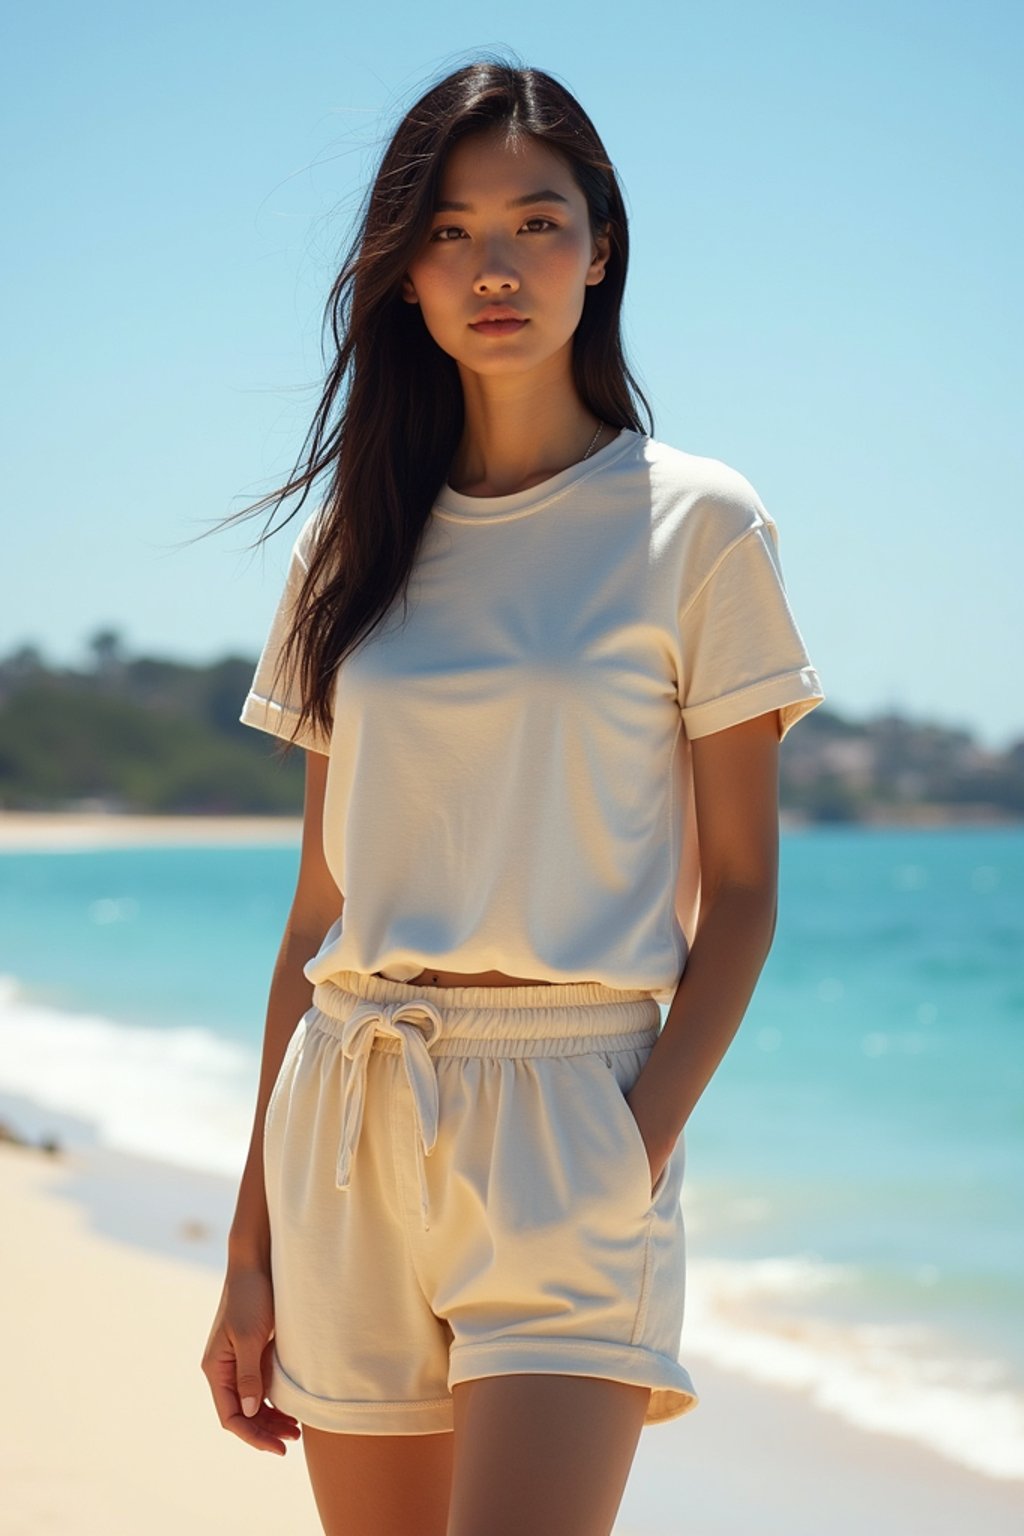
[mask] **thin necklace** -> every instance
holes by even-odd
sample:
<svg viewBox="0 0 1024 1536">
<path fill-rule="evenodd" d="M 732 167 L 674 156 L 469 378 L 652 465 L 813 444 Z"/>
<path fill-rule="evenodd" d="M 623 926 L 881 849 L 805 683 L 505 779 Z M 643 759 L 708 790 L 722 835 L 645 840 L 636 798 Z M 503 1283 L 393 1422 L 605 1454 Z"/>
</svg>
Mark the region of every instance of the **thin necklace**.
<svg viewBox="0 0 1024 1536">
<path fill-rule="evenodd" d="M 583 456 L 583 461 L 590 455 L 606 423 L 600 422 L 591 442 Z"/>
<path fill-rule="evenodd" d="M 598 427 L 590 444 L 583 456 L 584 461 L 587 458 L 593 449 L 604 426 L 604 422 L 599 422 Z"/>
</svg>

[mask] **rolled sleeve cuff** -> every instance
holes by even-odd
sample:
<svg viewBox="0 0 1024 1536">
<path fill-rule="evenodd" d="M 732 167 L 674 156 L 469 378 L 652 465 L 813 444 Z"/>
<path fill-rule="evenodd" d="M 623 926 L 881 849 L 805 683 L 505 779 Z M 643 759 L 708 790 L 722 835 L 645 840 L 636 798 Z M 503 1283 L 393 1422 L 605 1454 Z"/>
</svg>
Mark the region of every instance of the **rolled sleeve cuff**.
<svg viewBox="0 0 1024 1536">
<path fill-rule="evenodd" d="M 246 696 L 239 718 L 241 723 L 268 733 L 306 749 L 329 755 L 329 744 L 311 723 L 294 735 L 300 712 L 251 691 Z"/>
<path fill-rule="evenodd" d="M 780 742 L 796 722 L 824 701 L 825 695 L 817 671 L 809 666 L 761 681 L 712 700 L 680 709 L 688 739 L 695 739 L 720 731 L 774 709 L 780 712 Z"/>
</svg>

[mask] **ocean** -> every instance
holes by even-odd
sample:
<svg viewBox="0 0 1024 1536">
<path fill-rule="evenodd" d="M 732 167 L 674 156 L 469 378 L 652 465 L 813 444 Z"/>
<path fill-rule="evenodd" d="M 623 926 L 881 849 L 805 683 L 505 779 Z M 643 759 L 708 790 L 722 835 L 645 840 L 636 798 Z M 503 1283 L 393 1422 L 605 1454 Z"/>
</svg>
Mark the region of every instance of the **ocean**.
<svg viewBox="0 0 1024 1536">
<path fill-rule="evenodd" d="M 687 1168 L 682 1195 L 689 1251 L 682 1357 L 699 1385 L 700 1359 L 809 1396 L 822 1408 L 877 1432 L 907 1437 L 993 1478 L 1024 1478 L 1024 828 L 874 829 L 832 826 L 782 832 L 779 923 L 773 948 L 740 1031 L 686 1126 Z M 0 853 L 0 1094 L 8 1107 L 27 1100 L 104 1146 L 238 1178 L 248 1144 L 266 996 L 298 865 L 298 846 L 251 844 Z"/>
</svg>

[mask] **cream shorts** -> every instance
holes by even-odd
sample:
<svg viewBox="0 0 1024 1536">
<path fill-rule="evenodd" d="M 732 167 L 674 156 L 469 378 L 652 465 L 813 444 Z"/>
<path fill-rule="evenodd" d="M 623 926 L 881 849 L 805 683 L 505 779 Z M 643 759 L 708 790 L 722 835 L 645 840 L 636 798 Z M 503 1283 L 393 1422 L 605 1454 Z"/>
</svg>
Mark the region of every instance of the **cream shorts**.
<svg viewBox="0 0 1024 1536">
<path fill-rule="evenodd" d="M 288 1045 L 267 1111 L 264 1147 L 275 1306 L 275 1336 L 269 1397 L 278 1407 L 317 1429 L 367 1434 L 425 1434 L 453 1429 L 452 1387 L 458 1382 L 507 1373 L 551 1373 L 608 1378 L 652 1388 L 645 1424 L 668 1421 L 693 1409 L 699 1398 L 679 1356 L 684 1306 L 683 1133 L 652 1190 L 646 1146 L 626 1098 L 660 1033 L 660 1009 L 649 993 L 616 991 L 594 983 L 541 986 L 433 988 L 347 971 L 317 988 Z"/>
</svg>

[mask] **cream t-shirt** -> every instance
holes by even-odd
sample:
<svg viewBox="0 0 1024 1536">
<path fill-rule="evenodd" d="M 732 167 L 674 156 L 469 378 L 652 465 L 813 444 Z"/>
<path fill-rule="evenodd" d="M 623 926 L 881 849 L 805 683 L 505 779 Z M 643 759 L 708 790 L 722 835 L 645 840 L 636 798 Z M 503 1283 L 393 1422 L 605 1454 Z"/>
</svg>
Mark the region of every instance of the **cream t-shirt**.
<svg viewBox="0 0 1024 1536">
<path fill-rule="evenodd" d="M 526 491 L 480 499 L 443 487 L 428 519 L 412 573 L 405 621 L 401 602 L 338 668 L 332 734 L 304 729 L 297 744 L 329 755 L 324 817 L 324 855 L 345 905 L 304 974 L 315 983 L 345 969 L 410 979 L 429 967 L 469 974 L 491 970 L 552 982 L 591 980 L 671 1001 L 693 940 L 701 885 L 689 741 L 778 709 L 781 736 L 825 697 L 787 599 L 778 555 L 776 527 L 749 481 L 721 461 L 685 452 L 627 428 L 603 449 Z M 284 590 L 240 718 L 249 725 L 289 739 L 298 715 L 296 684 L 272 690 L 271 679 L 316 531 L 316 511 L 298 533 Z"/>
</svg>

